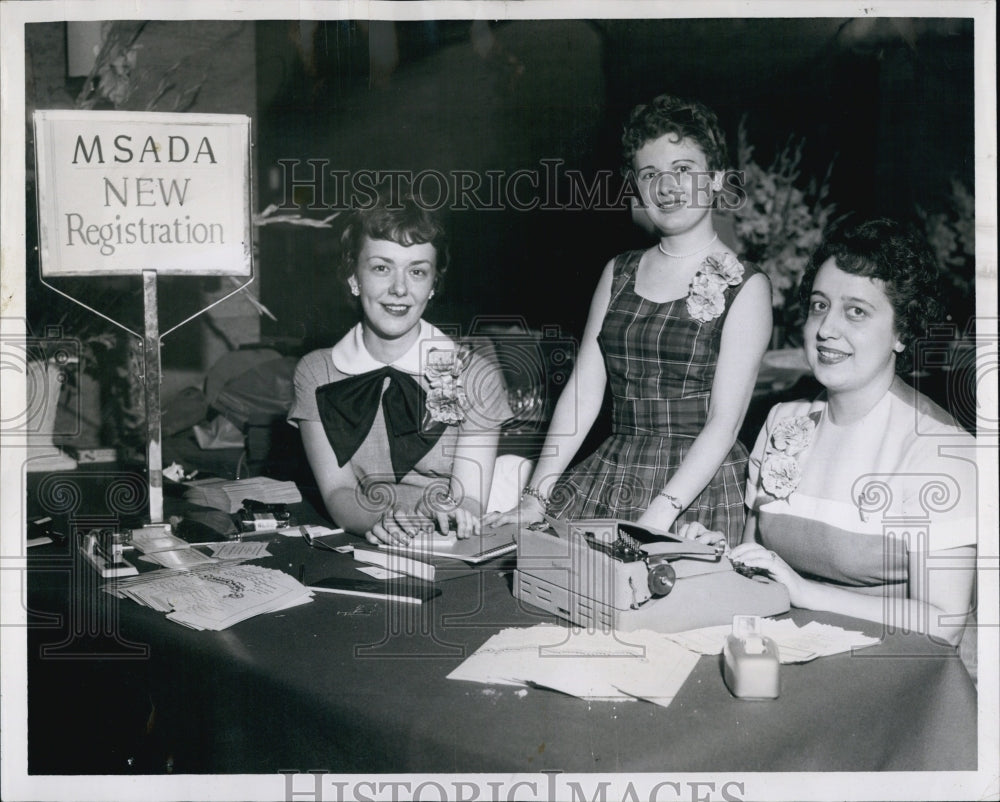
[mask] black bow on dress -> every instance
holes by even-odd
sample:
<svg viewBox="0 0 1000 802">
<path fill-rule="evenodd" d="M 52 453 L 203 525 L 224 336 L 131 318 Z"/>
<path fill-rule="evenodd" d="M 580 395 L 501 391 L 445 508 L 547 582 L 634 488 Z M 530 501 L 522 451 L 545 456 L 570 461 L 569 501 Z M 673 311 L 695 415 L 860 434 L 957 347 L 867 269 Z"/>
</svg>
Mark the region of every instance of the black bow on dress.
<svg viewBox="0 0 1000 802">
<path fill-rule="evenodd" d="M 423 427 L 426 393 L 414 377 L 386 365 L 380 369 L 337 381 L 317 388 L 316 396 L 320 418 L 340 465 L 346 465 L 369 434 L 377 412 L 380 397 L 387 429 L 392 468 L 398 482 L 428 453 L 446 429 L 445 423 L 434 422 L 429 426 Z M 386 377 L 390 378 L 389 386 L 382 392 Z"/>
</svg>

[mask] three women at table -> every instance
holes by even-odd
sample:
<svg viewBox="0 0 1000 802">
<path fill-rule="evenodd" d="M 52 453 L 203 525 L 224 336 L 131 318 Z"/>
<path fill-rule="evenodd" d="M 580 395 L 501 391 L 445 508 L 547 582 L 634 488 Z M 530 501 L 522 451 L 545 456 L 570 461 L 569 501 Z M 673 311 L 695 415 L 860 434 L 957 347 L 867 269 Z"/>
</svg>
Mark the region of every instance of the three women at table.
<svg viewBox="0 0 1000 802">
<path fill-rule="evenodd" d="M 440 288 L 448 267 L 448 248 L 440 219 L 412 198 L 394 198 L 391 204 L 382 199 L 374 208 L 354 212 L 342 236 L 342 276 L 360 305 L 361 319 L 334 347 L 315 351 L 302 358 L 295 373 L 295 401 L 287 419 L 299 427 L 306 454 L 327 510 L 337 524 L 374 542 L 402 541 L 433 528 L 464 538 L 477 531 L 492 487 L 500 425 L 511 415 L 498 366 L 477 353 L 466 351 L 422 318 L 428 303 Z"/>
<path fill-rule="evenodd" d="M 953 644 L 960 641 L 973 594 L 977 532 L 977 484 L 975 441 L 947 413 L 898 377 L 911 368 L 914 348 L 938 313 L 935 259 L 925 242 L 903 226 L 885 219 L 862 223 L 830 238 L 818 251 L 801 285 L 807 315 L 804 327 L 804 356 L 825 392 L 815 400 L 780 404 L 773 408 L 751 454 L 747 487 L 748 519 L 742 544 L 731 550 L 732 560 L 763 569 L 787 586 L 793 606 L 833 612 L 926 633 Z M 683 535 L 716 543 L 725 536 L 694 525 L 683 528 Z"/>
<path fill-rule="evenodd" d="M 654 247 L 622 253 L 607 264 L 597 284 L 573 372 L 557 403 L 542 453 L 518 508 L 487 519 L 488 523 L 540 521 L 544 513 L 566 518 L 620 517 L 666 531 L 676 522 L 695 521 L 727 533 L 734 546 L 741 536 L 745 517 L 743 491 L 747 454 L 737 437 L 771 331 L 770 282 L 753 265 L 741 263 L 715 232 L 712 215 L 713 201 L 722 190 L 727 165 L 725 139 L 714 113 L 701 104 L 663 95 L 633 109 L 623 137 L 625 167 L 639 189 L 632 213 L 659 239 Z M 566 472 L 598 416 L 609 382 L 613 404 L 612 433 L 595 452 Z"/>
<path fill-rule="evenodd" d="M 597 286 L 573 374 L 557 404 L 541 456 L 518 508 L 486 517 L 485 523 L 540 521 L 543 511 L 566 518 L 621 517 L 709 542 L 726 540 L 735 561 L 765 569 L 789 588 L 792 604 L 926 631 L 953 644 L 960 639 L 973 592 L 977 504 L 974 441 L 945 412 L 899 379 L 935 310 L 935 265 L 927 244 L 894 222 L 872 221 L 839 234 L 822 246 L 803 282 L 805 359 L 826 391 L 819 399 L 779 405 L 772 410 L 746 467 L 746 453 L 736 439 L 770 333 L 770 290 L 765 277 L 718 242 L 711 217 L 712 199 L 722 188 L 726 146 L 715 116 L 702 105 L 664 96 L 634 110 L 624 137 L 626 159 L 638 182 L 638 209 L 660 237 L 656 247 L 622 254 L 607 264 Z M 435 217 L 411 201 L 400 210 L 381 206 L 355 214 L 343 237 L 346 279 L 362 310 L 362 321 L 334 347 L 305 356 L 296 373 L 296 403 L 288 418 L 297 424 L 327 509 L 338 525 L 376 541 L 401 540 L 433 525 L 466 536 L 476 531 L 492 484 L 499 426 L 510 415 L 499 370 L 473 354 L 467 375 L 477 377 L 474 387 L 449 384 L 451 419 L 429 421 L 428 392 L 440 401 L 442 383 L 426 376 L 428 343 L 452 354 L 455 344 L 421 318 L 448 266 L 444 232 Z M 596 418 L 609 382 L 613 401 L 613 433 L 593 454 L 566 470 Z"/>
</svg>

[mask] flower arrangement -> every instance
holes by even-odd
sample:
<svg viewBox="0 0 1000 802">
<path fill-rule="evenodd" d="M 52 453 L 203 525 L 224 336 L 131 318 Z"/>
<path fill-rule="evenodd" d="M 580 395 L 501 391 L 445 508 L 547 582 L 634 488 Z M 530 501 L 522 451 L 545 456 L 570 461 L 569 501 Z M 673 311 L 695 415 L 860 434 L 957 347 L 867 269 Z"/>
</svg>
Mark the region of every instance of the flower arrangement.
<svg viewBox="0 0 1000 802">
<path fill-rule="evenodd" d="M 801 479 L 801 469 L 796 458 L 810 443 L 815 429 L 815 421 L 807 415 L 779 420 L 773 427 L 761 466 L 760 476 L 763 489 L 768 493 L 778 499 L 787 498 L 797 487 Z"/>
<path fill-rule="evenodd" d="M 803 189 L 800 185 L 801 172 L 800 166 L 806 139 L 790 138 L 768 167 L 761 166 L 753 157 L 754 148 L 749 144 L 744 119 L 738 130 L 737 159 L 744 183 L 745 199 L 732 213 L 737 241 L 737 251 L 741 258 L 757 264 L 770 278 L 772 291 L 772 304 L 777 322 L 792 322 L 794 304 L 791 300 L 813 251 L 820 244 L 824 230 L 831 223 L 835 206 L 827 202 L 832 162 L 821 182 L 811 178 Z"/>
<path fill-rule="evenodd" d="M 738 285 L 742 280 L 744 272 L 743 266 L 733 255 L 726 252 L 708 255 L 699 270 L 692 279 L 686 301 L 688 311 L 692 318 L 706 323 L 720 316 L 725 310 L 724 292 L 728 286 Z"/>
<path fill-rule="evenodd" d="M 950 312 L 957 318 L 961 315 L 963 308 L 967 310 L 970 298 L 974 297 L 975 281 L 975 197 L 961 180 L 953 177 L 946 210 L 930 213 L 919 207 L 917 211 L 922 220 L 928 241 L 936 256 L 944 283 L 945 300 Z"/>
<path fill-rule="evenodd" d="M 465 348 L 454 350 L 434 349 L 428 351 L 424 373 L 431 387 L 426 400 L 427 411 L 425 425 L 431 422 L 440 422 L 449 425 L 455 425 L 465 420 L 468 401 L 464 388 L 463 374 L 471 358 L 471 351 Z"/>
</svg>

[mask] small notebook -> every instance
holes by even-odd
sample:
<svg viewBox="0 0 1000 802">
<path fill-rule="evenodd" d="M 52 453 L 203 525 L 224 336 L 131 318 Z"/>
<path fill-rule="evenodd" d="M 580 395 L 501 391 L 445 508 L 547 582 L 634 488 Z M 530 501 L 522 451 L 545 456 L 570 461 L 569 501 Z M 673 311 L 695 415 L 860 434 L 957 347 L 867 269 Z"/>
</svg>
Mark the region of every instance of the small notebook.
<svg viewBox="0 0 1000 802">
<path fill-rule="evenodd" d="M 417 559 L 432 556 L 451 558 L 474 564 L 483 562 L 516 550 L 516 524 L 506 524 L 497 528 L 484 527 L 479 534 L 460 540 L 454 535 L 446 536 L 436 533 L 416 537 L 403 544 L 379 544 L 382 549 L 402 552 Z"/>
</svg>

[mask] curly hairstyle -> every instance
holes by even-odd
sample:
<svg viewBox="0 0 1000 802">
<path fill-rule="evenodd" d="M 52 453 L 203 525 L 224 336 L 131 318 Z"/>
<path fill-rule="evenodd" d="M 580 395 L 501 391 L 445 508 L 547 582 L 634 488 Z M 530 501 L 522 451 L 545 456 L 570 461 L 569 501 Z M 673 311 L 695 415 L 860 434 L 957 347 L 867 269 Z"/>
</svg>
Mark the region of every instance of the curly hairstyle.
<svg viewBox="0 0 1000 802">
<path fill-rule="evenodd" d="M 885 217 L 839 228 L 829 233 L 813 256 L 803 276 L 799 291 L 802 310 L 807 310 L 813 283 L 820 267 L 830 259 L 834 259 L 837 267 L 847 273 L 880 281 L 893 309 L 895 330 L 906 349 L 896 359 L 896 373 L 908 373 L 912 368 L 912 344 L 919 338 L 927 336 L 929 327 L 942 319 L 944 308 L 939 300 L 938 269 L 934 254 L 926 240 L 911 226 Z"/>
<path fill-rule="evenodd" d="M 673 134 L 679 139 L 689 139 L 699 145 L 705 154 L 709 171 L 721 171 L 728 168 L 728 158 L 726 140 L 715 113 L 700 102 L 687 100 L 664 94 L 657 97 L 647 104 L 640 104 L 633 109 L 628 119 L 622 136 L 623 158 L 622 175 L 626 177 L 633 168 L 633 161 L 637 151 L 647 143 L 668 134 Z"/>
<path fill-rule="evenodd" d="M 427 208 L 409 194 L 391 203 L 381 198 L 372 207 L 355 209 L 351 212 L 346 227 L 340 237 L 342 258 L 338 276 L 345 282 L 356 272 L 358 258 L 366 238 L 377 240 L 389 240 L 404 246 L 416 244 L 431 244 L 436 250 L 435 290 L 440 289 L 448 268 L 449 256 L 448 241 L 443 223 L 436 211 Z"/>
</svg>

